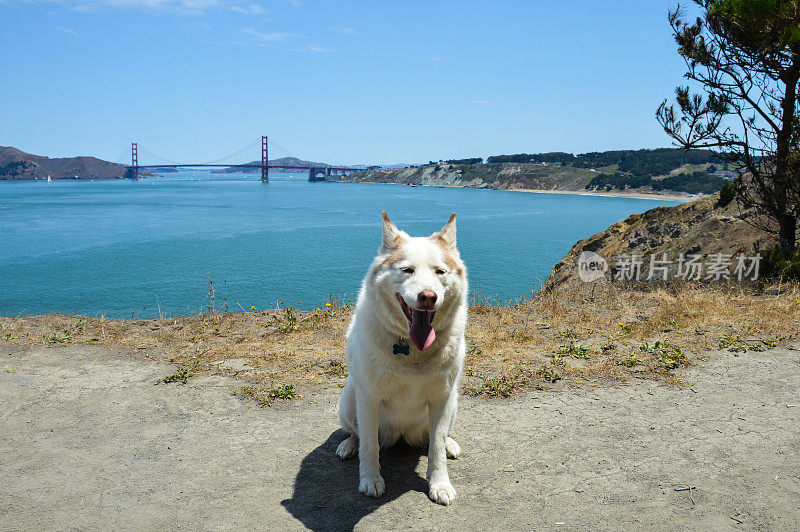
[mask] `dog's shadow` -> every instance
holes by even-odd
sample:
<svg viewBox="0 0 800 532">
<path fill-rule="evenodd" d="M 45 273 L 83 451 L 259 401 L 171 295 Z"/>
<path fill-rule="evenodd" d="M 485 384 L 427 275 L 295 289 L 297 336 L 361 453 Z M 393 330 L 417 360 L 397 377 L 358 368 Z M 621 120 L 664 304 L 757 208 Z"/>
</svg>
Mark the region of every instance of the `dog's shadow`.
<svg viewBox="0 0 800 532">
<path fill-rule="evenodd" d="M 423 451 L 401 443 L 380 452 L 381 473 L 386 483 L 386 491 L 381 498 L 372 498 L 358 492 L 358 456 L 342 462 L 335 453 L 338 444 L 348 436 L 343 430 L 337 430 L 325 441 L 304 458 L 295 480 L 292 498 L 282 501 L 282 505 L 297 519 L 311 530 L 351 530 L 365 516 L 409 491 L 419 491 L 427 496 L 427 481 L 417 474 L 416 469 Z"/>
</svg>

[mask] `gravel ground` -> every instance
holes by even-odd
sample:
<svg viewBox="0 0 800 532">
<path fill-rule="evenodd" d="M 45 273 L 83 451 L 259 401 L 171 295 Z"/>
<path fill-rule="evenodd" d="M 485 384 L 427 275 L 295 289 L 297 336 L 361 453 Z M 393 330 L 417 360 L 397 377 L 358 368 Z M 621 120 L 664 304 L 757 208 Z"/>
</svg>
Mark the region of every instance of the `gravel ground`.
<svg viewBox="0 0 800 532">
<path fill-rule="evenodd" d="M 368 499 L 357 492 L 357 461 L 340 462 L 333 452 L 345 434 L 337 428 L 336 388 L 305 392 L 303 398 L 265 408 L 232 396 L 240 384 L 225 377 L 197 377 L 185 384 L 153 384 L 175 369 L 137 354 L 81 345 L 32 347 L 4 344 L 0 352 L 0 529 L 309 529 L 320 530 L 380 529 L 629 529 L 800 530 L 800 350 L 779 349 L 758 353 L 715 352 L 679 375 L 694 384 L 683 389 L 636 379 L 625 384 L 531 392 L 508 399 L 462 398 L 455 437 L 464 451 L 461 459 L 449 462 L 451 478 L 460 498 L 449 508 L 433 504 L 426 498 L 426 455 L 402 445 L 383 452 L 380 458 L 388 492 L 380 499 Z"/>
</svg>

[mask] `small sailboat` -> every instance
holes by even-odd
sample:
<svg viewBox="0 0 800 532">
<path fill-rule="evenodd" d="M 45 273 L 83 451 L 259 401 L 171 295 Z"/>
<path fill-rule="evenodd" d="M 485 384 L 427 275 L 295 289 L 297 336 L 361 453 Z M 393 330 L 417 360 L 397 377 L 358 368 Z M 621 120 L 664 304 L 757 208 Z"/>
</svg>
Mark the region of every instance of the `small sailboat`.
<svg viewBox="0 0 800 532">
<path fill-rule="evenodd" d="M 51 177 L 52 176 L 48 174 L 47 178 L 47 182 L 51 182 L 52 181 Z"/>
</svg>

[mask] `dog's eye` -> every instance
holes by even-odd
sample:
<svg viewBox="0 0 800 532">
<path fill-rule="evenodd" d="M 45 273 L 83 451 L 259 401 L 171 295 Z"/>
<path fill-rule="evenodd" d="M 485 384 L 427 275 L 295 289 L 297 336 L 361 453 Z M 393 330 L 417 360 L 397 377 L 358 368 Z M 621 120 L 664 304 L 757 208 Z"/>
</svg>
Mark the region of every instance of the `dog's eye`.
<svg viewBox="0 0 800 532">
<path fill-rule="evenodd" d="M 412 268 L 404 268 L 401 270 L 405 273 L 409 274 L 413 274 L 414 273 L 414 269 Z"/>
<path fill-rule="evenodd" d="M 435 272 L 437 276 L 438 275 L 444 275 L 446 272 L 447 271 L 441 268 L 436 268 Z"/>
</svg>

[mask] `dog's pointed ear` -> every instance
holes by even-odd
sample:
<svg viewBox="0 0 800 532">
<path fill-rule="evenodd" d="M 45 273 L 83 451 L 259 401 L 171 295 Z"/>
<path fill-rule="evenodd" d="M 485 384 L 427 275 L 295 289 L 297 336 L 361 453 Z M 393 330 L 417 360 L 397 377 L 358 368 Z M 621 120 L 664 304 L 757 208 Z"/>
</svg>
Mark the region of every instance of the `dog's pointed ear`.
<svg viewBox="0 0 800 532">
<path fill-rule="evenodd" d="M 447 247 L 456 247 L 456 214 L 452 213 L 448 221 L 441 230 L 430 236 L 435 240 L 440 240 Z"/>
<path fill-rule="evenodd" d="M 381 252 L 390 252 L 398 247 L 403 238 L 401 233 L 391 221 L 384 210 L 381 214 L 382 218 L 382 241 Z"/>
</svg>

